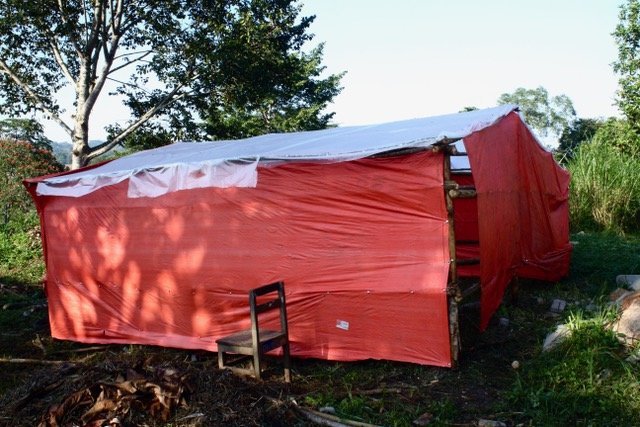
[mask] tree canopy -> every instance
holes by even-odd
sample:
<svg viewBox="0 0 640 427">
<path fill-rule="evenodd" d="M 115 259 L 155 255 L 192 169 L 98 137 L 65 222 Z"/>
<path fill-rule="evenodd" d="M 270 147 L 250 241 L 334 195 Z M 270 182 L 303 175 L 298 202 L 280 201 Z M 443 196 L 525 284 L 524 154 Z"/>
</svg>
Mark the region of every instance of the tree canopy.
<svg viewBox="0 0 640 427">
<path fill-rule="evenodd" d="M 527 123 L 539 133 L 543 137 L 548 136 L 550 133 L 556 136 L 560 136 L 565 129 L 571 126 L 576 116 L 572 101 L 565 95 L 559 95 L 550 97 L 548 91 L 541 86 L 535 89 L 518 88 L 512 93 L 503 93 L 498 99 L 498 104 L 518 104 L 522 112 Z"/>
<path fill-rule="evenodd" d="M 640 2 L 636 0 L 627 0 L 626 4 L 621 5 L 619 16 L 619 22 L 613 34 L 618 47 L 618 58 L 613 65 L 614 70 L 619 76 L 619 86 L 616 103 L 631 125 L 636 130 L 640 130 Z"/>
<path fill-rule="evenodd" d="M 235 138 L 259 133 L 322 128 L 329 125 L 332 114 L 323 111 L 339 90 L 340 75 L 323 76 L 322 45 L 308 51 L 303 48 L 313 37 L 308 31 L 314 17 L 301 17 L 296 0 L 81 0 L 26 2 L 22 0 L 5 0 L 0 6 L 0 113 L 18 116 L 37 109 L 56 121 L 68 133 L 73 144 L 73 167 L 79 167 L 126 141 L 147 140 L 150 133 L 159 131 L 161 142 L 168 136 L 172 139 Z M 130 122 L 113 124 L 107 142 L 93 147 L 88 144 L 89 119 L 99 97 L 106 95 L 105 87 L 109 81 L 116 85 L 112 92 L 121 96 L 133 115 Z M 76 94 L 72 124 L 65 122 L 56 93 L 67 85 L 74 87 Z M 136 130 L 143 136 L 134 137 Z"/>
<path fill-rule="evenodd" d="M 565 154 L 564 159 L 568 159 L 572 158 L 576 149 L 583 143 L 590 141 L 595 135 L 599 128 L 603 126 L 603 120 L 590 118 L 580 118 L 575 120 L 572 124 L 565 128 L 560 137 L 559 142 L 558 150 Z"/>
</svg>

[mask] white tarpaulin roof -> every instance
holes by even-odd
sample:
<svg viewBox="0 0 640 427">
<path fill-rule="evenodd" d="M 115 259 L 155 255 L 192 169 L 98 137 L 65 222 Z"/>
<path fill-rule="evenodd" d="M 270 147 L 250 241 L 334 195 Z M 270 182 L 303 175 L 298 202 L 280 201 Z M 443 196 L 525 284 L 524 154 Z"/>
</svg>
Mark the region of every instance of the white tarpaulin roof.
<svg viewBox="0 0 640 427">
<path fill-rule="evenodd" d="M 339 127 L 316 131 L 270 134 L 239 140 L 203 142 L 183 142 L 140 152 L 117 159 L 95 168 L 61 176 L 48 178 L 38 183 L 37 193 L 41 195 L 51 195 L 79 197 L 103 187 L 129 179 L 129 197 L 155 197 L 176 190 L 209 187 L 254 187 L 257 182 L 257 166 L 260 161 L 322 161 L 337 162 L 354 160 L 389 151 L 410 148 L 423 148 L 446 139 L 459 139 L 489 126 L 516 109 L 516 105 L 504 105 L 498 107 L 461 113 L 372 125 Z"/>
</svg>

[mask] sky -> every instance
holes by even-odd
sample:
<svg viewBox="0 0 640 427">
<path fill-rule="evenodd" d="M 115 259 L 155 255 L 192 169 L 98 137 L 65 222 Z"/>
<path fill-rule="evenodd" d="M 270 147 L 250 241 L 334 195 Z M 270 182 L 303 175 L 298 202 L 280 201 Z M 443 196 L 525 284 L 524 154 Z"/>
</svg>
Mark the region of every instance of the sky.
<svg viewBox="0 0 640 427">
<path fill-rule="evenodd" d="M 309 31 L 315 35 L 308 48 L 323 42 L 326 73 L 347 72 L 342 81 L 343 89 L 327 110 L 335 113 L 333 123 L 342 126 L 377 123 L 458 112 L 467 105 L 481 108 L 495 106 L 500 95 L 521 87 L 532 89 L 543 85 L 551 96 L 566 94 L 573 102 L 579 118 L 607 117 L 620 115 L 614 104 L 617 79 L 611 66 L 617 56 L 617 48 L 611 35 L 618 21 L 620 0 L 542 0 L 530 1 L 498 0 L 403 0 L 385 1 L 362 0 L 305 0 L 301 14 L 317 16 Z M 127 112 L 115 98 L 100 99 L 90 125 L 90 139 L 105 138 L 104 126 L 115 121 L 126 122 Z M 50 140 L 69 141 L 66 135 L 55 123 L 46 123 L 45 131 Z M 72 91 L 59 95 L 67 99 L 71 111 Z"/>
</svg>

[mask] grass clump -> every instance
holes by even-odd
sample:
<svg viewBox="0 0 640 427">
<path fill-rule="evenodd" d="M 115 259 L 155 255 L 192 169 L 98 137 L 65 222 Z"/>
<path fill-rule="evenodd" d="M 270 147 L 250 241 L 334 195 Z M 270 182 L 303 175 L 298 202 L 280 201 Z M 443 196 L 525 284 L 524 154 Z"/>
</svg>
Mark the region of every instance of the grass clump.
<svg viewBox="0 0 640 427">
<path fill-rule="evenodd" d="M 568 164 L 568 168 L 572 175 L 570 205 L 570 214 L 573 230 L 583 229 L 609 231 L 618 234 L 638 231 L 640 218 L 640 158 L 622 152 L 615 147 L 600 141 L 594 141 L 580 146 L 575 157 Z"/>
<path fill-rule="evenodd" d="M 637 425 L 637 415 L 640 411 L 640 370 L 637 365 L 624 361 L 630 352 L 617 338 L 616 334 L 605 326 L 616 316 L 609 310 L 604 310 L 589 318 L 580 312 L 570 314 L 567 324 L 571 332 L 569 338 L 553 350 L 541 354 L 522 368 L 509 395 L 509 404 L 522 410 L 523 417 L 533 425 L 549 425 L 604 426 Z"/>
</svg>

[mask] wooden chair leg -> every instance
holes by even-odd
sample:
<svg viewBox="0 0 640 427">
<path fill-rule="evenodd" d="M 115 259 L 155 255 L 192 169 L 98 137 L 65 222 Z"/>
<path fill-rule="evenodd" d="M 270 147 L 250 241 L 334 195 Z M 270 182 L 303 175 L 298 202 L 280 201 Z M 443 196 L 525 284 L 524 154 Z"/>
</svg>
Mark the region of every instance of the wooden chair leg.
<svg viewBox="0 0 640 427">
<path fill-rule="evenodd" d="M 218 365 L 221 370 L 225 368 L 224 361 L 224 353 L 222 349 L 218 348 Z"/>
<path fill-rule="evenodd" d="M 286 343 L 283 347 L 283 354 L 284 374 L 284 378 L 286 383 L 290 383 L 291 381 L 291 364 L 289 343 Z"/>
<path fill-rule="evenodd" d="M 255 374 L 255 378 L 259 380 L 261 379 L 261 361 L 260 354 L 259 350 L 254 348 L 253 361 L 253 365 Z"/>
</svg>

